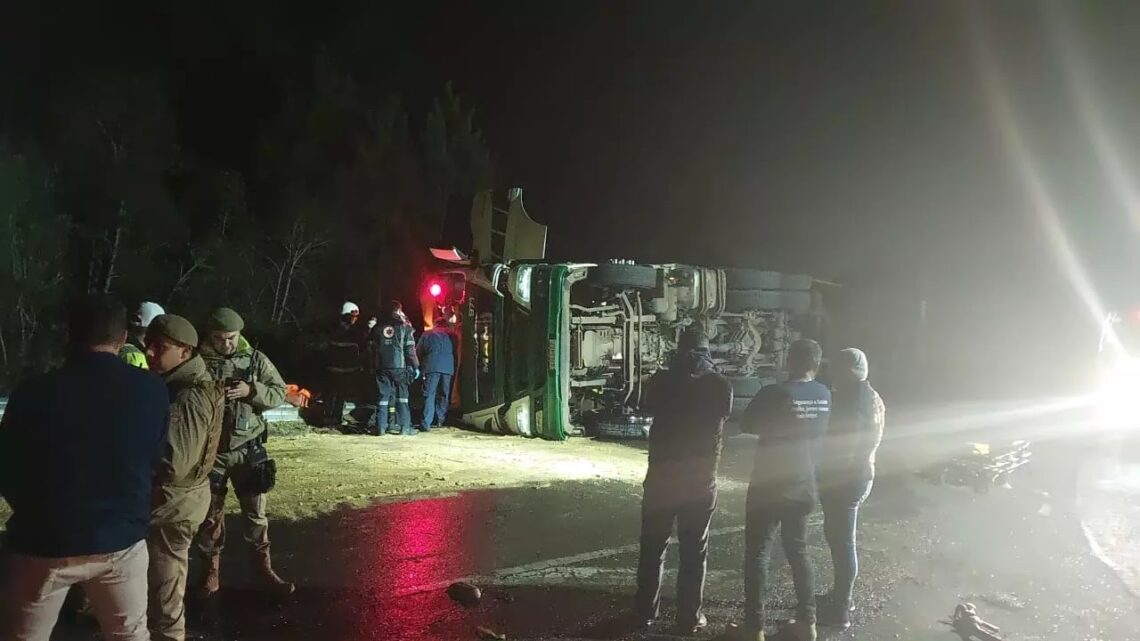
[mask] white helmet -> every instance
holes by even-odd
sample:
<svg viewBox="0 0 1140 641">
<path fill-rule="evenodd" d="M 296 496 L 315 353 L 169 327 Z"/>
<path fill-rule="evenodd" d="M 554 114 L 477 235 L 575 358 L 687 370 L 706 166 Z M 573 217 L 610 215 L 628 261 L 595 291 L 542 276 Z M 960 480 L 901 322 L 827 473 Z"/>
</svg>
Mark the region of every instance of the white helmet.
<svg viewBox="0 0 1140 641">
<path fill-rule="evenodd" d="M 354 302 L 346 301 L 342 306 L 341 311 L 341 315 L 356 314 L 360 314 L 360 309 Z"/>
<path fill-rule="evenodd" d="M 157 317 L 166 313 L 163 307 L 153 302 L 147 301 L 140 304 L 133 320 L 134 325 L 141 328 L 146 328 Z"/>
</svg>

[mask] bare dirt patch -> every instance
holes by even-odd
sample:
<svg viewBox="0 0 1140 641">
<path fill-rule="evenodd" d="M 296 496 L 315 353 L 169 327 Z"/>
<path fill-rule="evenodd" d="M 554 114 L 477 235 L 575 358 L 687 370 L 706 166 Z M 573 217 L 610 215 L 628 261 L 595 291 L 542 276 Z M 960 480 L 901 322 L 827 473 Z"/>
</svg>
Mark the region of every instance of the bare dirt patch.
<svg viewBox="0 0 1140 641">
<path fill-rule="evenodd" d="M 277 428 L 267 445 L 278 466 L 278 484 L 271 494 L 270 513 L 275 518 L 303 518 L 329 512 L 343 505 L 359 508 L 378 500 L 445 493 L 477 488 L 526 486 L 566 480 L 616 480 L 639 482 L 645 475 L 646 451 L 637 445 L 574 439 L 564 442 L 551 442 L 508 436 L 495 436 L 447 428 L 413 436 L 374 436 L 316 432 L 287 425 Z"/>
</svg>

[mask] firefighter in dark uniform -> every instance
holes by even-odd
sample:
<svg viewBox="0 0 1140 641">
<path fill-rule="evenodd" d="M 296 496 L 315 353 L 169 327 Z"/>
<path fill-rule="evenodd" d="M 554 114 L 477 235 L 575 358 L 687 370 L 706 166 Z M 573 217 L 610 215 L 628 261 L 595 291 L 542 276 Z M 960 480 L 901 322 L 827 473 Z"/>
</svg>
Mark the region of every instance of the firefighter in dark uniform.
<svg viewBox="0 0 1140 641">
<path fill-rule="evenodd" d="M 386 433 L 410 435 L 416 434 L 412 427 L 409 399 L 411 382 L 418 377 L 419 364 L 413 330 L 402 311 L 402 305 L 396 300 L 390 304 L 388 317 L 372 329 L 369 342 L 370 355 L 374 367 L 378 392 L 376 419 L 378 436 Z M 389 429 L 389 408 L 395 404 L 397 425 Z"/>
<path fill-rule="evenodd" d="M 344 405 L 346 400 L 359 392 L 361 380 L 364 375 L 364 361 L 362 355 L 368 339 L 368 330 L 376 324 L 376 318 L 371 319 L 367 326 L 359 322 L 360 310 L 356 303 L 346 302 L 342 305 L 339 321 L 329 336 L 325 352 L 326 381 L 328 398 L 325 425 L 340 426 L 343 421 Z"/>
</svg>

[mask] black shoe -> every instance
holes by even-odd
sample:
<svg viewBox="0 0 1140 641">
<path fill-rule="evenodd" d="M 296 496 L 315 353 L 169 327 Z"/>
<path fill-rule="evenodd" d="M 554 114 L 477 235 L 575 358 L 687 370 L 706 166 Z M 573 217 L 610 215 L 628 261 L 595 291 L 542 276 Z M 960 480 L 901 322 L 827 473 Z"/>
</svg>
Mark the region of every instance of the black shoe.
<svg viewBox="0 0 1140 641">
<path fill-rule="evenodd" d="M 694 636 L 707 628 L 708 624 L 707 618 L 704 614 L 700 614 L 696 622 L 683 624 L 679 622 L 676 627 L 677 634 L 681 636 Z"/>
</svg>

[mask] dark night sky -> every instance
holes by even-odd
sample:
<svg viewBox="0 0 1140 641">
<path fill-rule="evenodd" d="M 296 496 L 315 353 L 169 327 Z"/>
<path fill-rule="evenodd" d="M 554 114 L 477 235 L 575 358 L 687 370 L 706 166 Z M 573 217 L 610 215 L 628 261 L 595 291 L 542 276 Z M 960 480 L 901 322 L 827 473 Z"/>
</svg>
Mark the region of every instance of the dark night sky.
<svg viewBox="0 0 1140 641">
<path fill-rule="evenodd" d="M 476 96 L 507 180 L 525 186 L 530 212 L 551 225 L 551 249 L 557 256 L 612 256 L 787 268 L 831 275 L 862 287 L 908 290 L 920 282 L 947 359 L 967 359 L 970 372 L 992 365 L 1003 374 L 1081 362 L 1095 346 L 1096 328 L 1062 271 L 1005 146 L 983 88 L 982 64 L 999 75 L 1035 162 L 1093 283 L 1105 298 L 1140 299 L 1133 291 L 1138 231 L 1112 190 L 1076 111 L 1073 91 L 1088 91 L 1126 162 L 1140 161 L 1135 70 L 1140 12 L 1118 4 L 971 3 L 945 2 L 891 3 L 657 3 L 596 10 L 532 8 L 532 15 L 505 9 L 496 15 L 463 14 L 455 57 L 444 55 L 437 68 L 464 70 L 454 75 L 463 93 Z M 1076 77 L 1064 75 L 1065 46 L 1085 61 Z M 979 62 L 979 46 L 988 50 L 992 64 Z"/>
<path fill-rule="evenodd" d="M 1019 125 L 1066 225 L 1101 289 L 1128 292 L 1136 266 L 1136 230 L 1111 188 L 1074 106 L 1072 77 L 1063 74 L 1062 44 L 1071 45 L 1086 65 L 1078 78 L 1097 104 L 1131 177 L 1140 158 L 1140 88 L 1134 80 L 1140 49 L 1140 11 L 1123 3 L 813 2 L 421 2 L 402 8 L 365 0 L 337 0 L 300 6 L 257 0 L 244 3 L 172 3 L 169 10 L 138 1 L 117 12 L 91 2 L 53 11 L 41 2 L 6 39 L 6 77 L 25 89 L 24 113 L 54 78 L 99 60 L 112 65 L 167 65 L 177 85 L 189 135 L 203 152 L 232 157 L 253 140 L 256 124 L 274 110 L 283 59 L 299 74 L 318 46 L 326 46 L 344 70 L 381 93 L 402 92 L 415 114 L 449 80 L 473 106 L 496 158 L 502 186 L 522 185 L 531 215 L 551 226 L 550 251 L 559 258 L 629 257 L 646 260 L 758 266 L 810 271 L 850 282 L 907 291 L 921 282 L 947 344 L 974 345 L 979 358 L 1009 344 L 1011 361 L 1041 349 L 1082 353 L 1090 348 L 1088 316 L 1063 277 L 997 129 L 983 86 L 978 54 L 979 32 L 1013 103 Z"/>
</svg>

